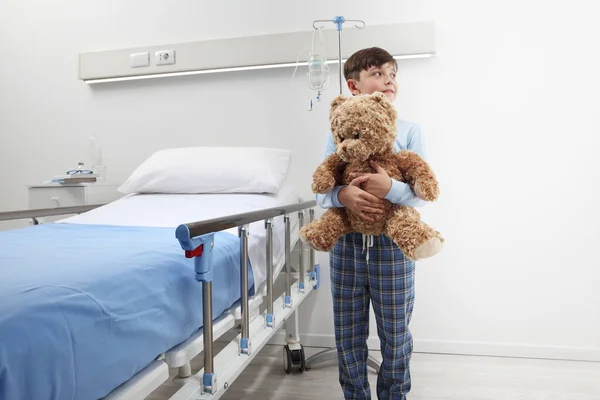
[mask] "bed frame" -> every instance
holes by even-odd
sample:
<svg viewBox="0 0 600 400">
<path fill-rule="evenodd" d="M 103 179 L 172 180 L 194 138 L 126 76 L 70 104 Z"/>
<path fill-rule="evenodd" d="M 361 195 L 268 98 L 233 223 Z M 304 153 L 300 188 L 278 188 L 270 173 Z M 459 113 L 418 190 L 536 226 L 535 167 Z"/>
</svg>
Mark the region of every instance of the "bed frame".
<svg viewBox="0 0 600 400">
<path fill-rule="evenodd" d="M 180 242 L 184 257 L 193 259 L 195 264 L 195 279 L 203 285 L 203 327 L 184 342 L 167 351 L 131 379 L 112 391 L 104 400 L 144 399 L 169 379 L 169 367 L 179 369 L 175 381 L 181 383 L 181 388 L 172 396 L 171 400 L 219 399 L 242 372 L 282 326 L 286 327 L 286 344 L 284 348 L 284 369 L 289 373 L 295 368 L 302 372 L 307 366 L 303 347 L 300 343 L 297 323 L 285 324 L 291 316 L 297 319 L 296 308 L 320 285 L 320 266 L 315 263 L 315 251 L 310 248 L 309 269 L 305 268 L 305 250 L 303 242 L 299 239 L 298 279 L 292 283 L 290 214 L 298 212 L 298 230 L 304 225 L 305 211 L 309 210 L 309 221 L 314 220 L 315 200 L 278 207 L 233 215 L 209 220 L 182 224 L 176 228 L 174 237 Z M 212 250 L 215 232 L 238 227 L 240 246 L 241 301 L 238 305 L 214 321 L 212 314 Z M 267 264 L 266 293 L 266 309 L 261 315 L 259 308 L 264 299 L 259 289 L 251 299 L 248 294 L 248 224 L 263 221 L 267 232 L 266 253 Z M 283 216 L 285 227 L 285 292 L 278 299 L 273 299 L 273 218 Z M 33 224 L 39 224 L 36 218 L 84 213 L 103 204 L 85 206 L 19 211 L 0 213 L 0 221 L 23 219 L 31 219 Z M 239 324 L 242 331 L 217 355 L 213 355 L 213 342 Z M 204 350 L 204 366 L 197 374 L 192 375 L 190 361 Z"/>
</svg>

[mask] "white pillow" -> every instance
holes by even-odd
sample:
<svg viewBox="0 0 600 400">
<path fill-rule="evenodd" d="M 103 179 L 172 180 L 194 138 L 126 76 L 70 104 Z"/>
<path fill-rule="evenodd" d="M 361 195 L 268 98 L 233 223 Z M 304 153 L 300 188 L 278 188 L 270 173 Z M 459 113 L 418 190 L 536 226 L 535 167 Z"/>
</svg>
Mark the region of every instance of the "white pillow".
<svg viewBox="0 0 600 400">
<path fill-rule="evenodd" d="M 277 193 L 289 169 L 291 154 L 290 150 L 256 147 L 191 147 L 161 150 L 155 153 L 137 168 L 127 180 L 119 187 L 119 191 L 126 194 L 139 193 L 171 193 L 186 194 L 209 193 Z"/>
</svg>

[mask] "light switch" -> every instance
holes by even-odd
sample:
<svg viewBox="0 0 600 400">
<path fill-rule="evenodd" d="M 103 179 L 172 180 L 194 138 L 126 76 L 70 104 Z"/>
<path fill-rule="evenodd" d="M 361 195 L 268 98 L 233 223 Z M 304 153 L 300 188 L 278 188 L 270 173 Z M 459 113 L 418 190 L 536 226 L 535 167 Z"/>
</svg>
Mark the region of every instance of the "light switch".
<svg viewBox="0 0 600 400">
<path fill-rule="evenodd" d="M 131 54 L 130 57 L 130 63 L 132 68 L 145 67 L 149 67 L 150 63 L 149 53 L 145 52 L 146 53 L 139 53 Z"/>
</svg>

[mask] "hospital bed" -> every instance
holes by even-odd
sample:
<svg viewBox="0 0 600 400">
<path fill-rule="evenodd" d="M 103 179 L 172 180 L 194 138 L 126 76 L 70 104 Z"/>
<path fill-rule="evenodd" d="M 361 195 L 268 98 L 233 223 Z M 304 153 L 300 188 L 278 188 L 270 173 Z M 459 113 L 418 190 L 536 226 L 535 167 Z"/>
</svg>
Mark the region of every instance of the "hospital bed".
<svg viewBox="0 0 600 400">
<path fill-rule="evenodd" d="M 219 399 L 254 357 L 294 313 L 298 306 L 319 284 L 319 266 L 315 264 L 314 252 L 309 250 L 309 269 L 305 265 L 305 251 L 298 232 L 306 217 L 313 220 L 315 201 L 302 202 L 288 185 L 274 195 L 248 194 L 134 194 L 105 205 L 0 213 L 0 221 L 29 218 L 34 226 L 0 232 L 0 398 L 6 400 L 30 398 L 43 399 L 143 399 L 169 379 L 169 368 L 177 368 L 182 386 L 171 399 Z M 285 371 L 305 367 L 303 347 L 293 340 L 284 347 Z M 239 325 L 242 331 L 217 356 L 213 354 L 213 342 Z M 285 268 L 285 294 L 274 299 L 273 283 Z M 191 373 L 190 360 L 204 351 L 204 368 L 195 375 Z M 41 216 L 76 214 L 53 223 L 37 224 Z M 292 274 L 292 248 L 299 246 L 297 275 Z M 260 313 L 259 307 L 265 300 L 267 309 Z"/>
</svg>

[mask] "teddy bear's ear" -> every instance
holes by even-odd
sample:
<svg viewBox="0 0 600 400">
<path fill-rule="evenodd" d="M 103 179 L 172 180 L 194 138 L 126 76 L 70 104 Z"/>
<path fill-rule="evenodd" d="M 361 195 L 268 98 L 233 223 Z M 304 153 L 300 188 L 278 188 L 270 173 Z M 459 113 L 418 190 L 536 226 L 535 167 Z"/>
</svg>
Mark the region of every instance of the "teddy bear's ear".
<svg viewBox="0 0 600 400">
<path fill-rule="evenodd" d="M 348 99 L 346 97 L 342 95 L 339 95 L 335 97 L 331 103 L 330 107 L 330 111 L 332 112 L 336 109 Z"/>
<path fill-rule="evenodd" d="M 390 102 L 384 94 L 380 92 L 374 92 L 371 96 L 374 101 L 381 104 L 383 106 L 387 108 L 392 106 L 391 102 Z"/>
<path fill-rule="evenodd" d="M 390 118 L 395 119 L 396 117 L 396 111 L 392 103 L 383 93 L 379 92 L 376 92 L 371 95 L 371 99 L 379 105 L 385 110 L 385 112 L 389 114 Z"/>
</svg>

